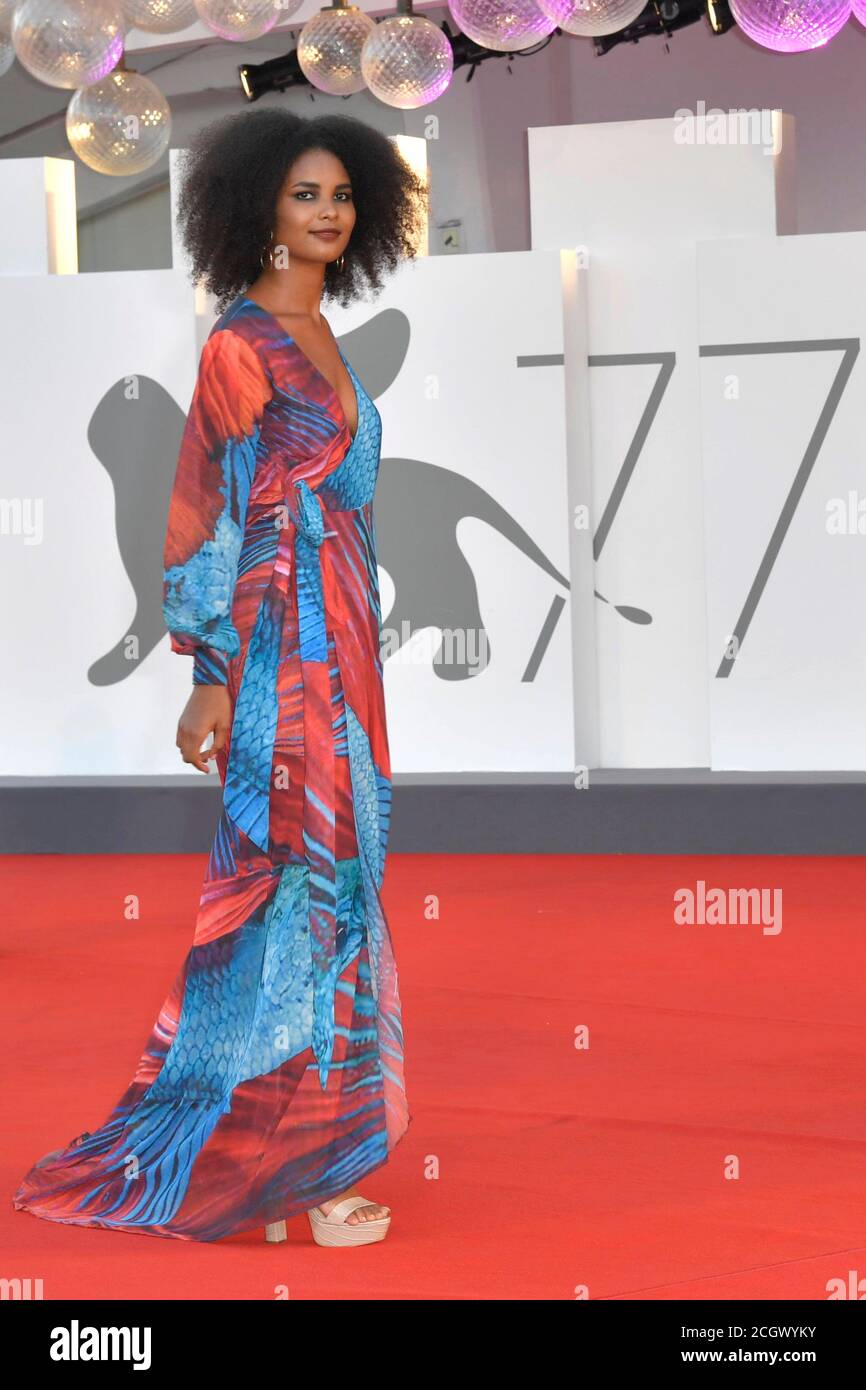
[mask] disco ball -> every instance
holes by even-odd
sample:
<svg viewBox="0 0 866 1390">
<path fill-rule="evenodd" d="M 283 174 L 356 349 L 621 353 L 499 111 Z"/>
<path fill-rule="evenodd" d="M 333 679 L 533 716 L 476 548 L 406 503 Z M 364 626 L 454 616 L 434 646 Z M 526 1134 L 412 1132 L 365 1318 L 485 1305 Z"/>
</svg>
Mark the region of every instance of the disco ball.
<svg viewBox="0 0 866 1390">
<path fill-rule="evenodd" d="M 730 0 L 731 9 L 738 26 L 760 46 L 779 52 L 799 52 L 817 48 L 828 42 L 844 25 L 851 15 L 851 0 Z"/>
<path fill-rule="evenodd" d="M 121 6 L 113 0 L 21 0 L 15 7 L 12 23 L 12 42 L 19 61 L 37 79 L 51 86 L 65 88 L 78 88 L 99 80 L 112 70 L 123 54 L 123 38 L 126 26 Z"/>
<path fill-rule="evenodd" d="M 490 50 L 505 52 L 523 49 L 550 35 L 557 26 L 557 21 L 548 17 L 534 0 L 449 0 L 449 9 L 460 30 L 476 43 Z"/>
<path fill-rule="evenodd" d="M 632 24 L 646 6 L 646 0 L 537 0 L 539 8 L 555 25 L 568 34 L 583 36 L 600 36 L 618 32 Z"/>
<path fill-rule="evenodd" d="M 0 75 L 5 74 L 11 67 L 15 59 L 15 53 L 11 38 L 11 26 L 15 0 L 0 0 Z"/>
<path fill-rule="evenodd" d="M 376 24 L 363 45 L 361 56 L 361 69 L 364 80 L 371 93 L 385 104 L 402 109 L 415 109 L 436 100 L 449 86 L 453 72 L 453 55 L 451 45 L 443 32 L 427 18 L 410 13 L 397 13 Z"/>
<path fill-rule="evenodd" d="M 341 96 L 360 91 L 366 86 L 361 69 L 361 51 L 366 40 L 376 26 L 373 20 L 358 7 L 339 0 L 333 7 L 324 9 L 306 23 L 300 34 L 297 46 L 298 62 L 306 78 L 317 89 L 328 94 Z"/>
<path fill-rule="evenodd" d="M 862 25 L 866 26 L 866 0 L 853 0 L 852 7 L 852 12 L 854 16 Z"/>
<path fill-rule="evenodd" d="M 168 101 L 153 81 L 139 73 L 118 69 L 100 81 L 75 92 L 68 106 L 66 117 L 66 134 L 72 149 L 87 166 L 102 174 L 121 176 L 141 173 L 157 162 L 168 146 L 171 132 L 171 117 Z"/>
<path fill-rule="evenodd" d="M 179 32 L 195 23 L 197 16 L 194 0 L 122 0 L 124 11 L 129 25 L 144 32 L 163 33 Z"/>
<path fill-rule="evenodd" d="M 272 29 L 281 18 L 289 18 L 300 6 L 303 0 L 194 0 L 196 10 L 201 21 L 210 29 L 224 39 L 241 42 L 258 38 Z"/>
</svg>

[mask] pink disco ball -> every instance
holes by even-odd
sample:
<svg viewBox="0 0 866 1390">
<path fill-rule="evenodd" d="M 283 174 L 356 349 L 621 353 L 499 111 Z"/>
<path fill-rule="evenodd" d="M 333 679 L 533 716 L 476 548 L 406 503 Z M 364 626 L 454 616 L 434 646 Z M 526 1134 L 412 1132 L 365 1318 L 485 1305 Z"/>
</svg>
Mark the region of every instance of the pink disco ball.
<svg viewBox="0 0 866 1390">
<path fill-rule="evenodd" d="M 853 0 L 852 7 L 852 12 L 854 16 L 862 25 L 866 26 L 866 0 Z"/>
<path fill-rule="evenodd" d="M 730 0 L 731 9 L 738 26 L 759 45 L 776 52 L 801 52 L 817 48 L 825 44 L 840 31 L 851 15 L 851 0 Z"/>
<path fill-rule="evenodd" d="M 544 14 L 534 0 L 448 0 L 448 7 L 456 24 L 465 35 L 481 46 L 495 51 L 506 52 L 527 48 L 553 33 L 558 22 Z"/>
<path fill-rule="evenodd" d="M 645 8 L 646 0 L 538 0 L 539 8 L 565 33 L 577 36 L 600 36 L 616 33 L 632 24 Z"/>
</svg>

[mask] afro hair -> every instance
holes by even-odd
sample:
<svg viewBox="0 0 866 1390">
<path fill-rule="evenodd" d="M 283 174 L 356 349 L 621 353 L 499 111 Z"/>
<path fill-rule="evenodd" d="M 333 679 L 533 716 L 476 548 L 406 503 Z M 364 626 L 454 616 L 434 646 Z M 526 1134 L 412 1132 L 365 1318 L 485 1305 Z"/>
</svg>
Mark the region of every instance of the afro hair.
<svg viewBox="0 0 866 1390">
<path fill-rule="evenodd" d="M 360 120 L 335 114 L 305 119 L 278 106 L 225 116 L 201 128 L 182 157 L 178 219 L 194 283 L 201 283 L 215 298 L 220 313 L 261 274 L 261 250 L 269 241 L 278 194 L 295 159 L 306 150 L 321 149 L 338 156 L 350 177 L 356 220 L 341 272 L 334 262 L 326 264 L 323 295 L 344 305 L 367 292 L 382 289 L 383 273 L 393 271 L 402 259 L 414 259 L 427 195 L 426 185 L 404 161 L 390 138 Z"/>
</svg>

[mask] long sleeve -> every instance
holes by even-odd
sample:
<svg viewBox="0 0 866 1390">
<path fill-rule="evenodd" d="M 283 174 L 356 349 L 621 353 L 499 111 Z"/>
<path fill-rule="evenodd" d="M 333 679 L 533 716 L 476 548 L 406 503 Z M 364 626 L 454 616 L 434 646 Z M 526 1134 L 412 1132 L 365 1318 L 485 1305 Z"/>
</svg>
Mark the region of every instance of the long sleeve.
<svg viewBox="0 0 866 1390">
<path fill-rule="evenodd" d="M 163 614 L 173 652 L 194 657 L 193 683 L 227 684 L 229 662 L 239 651 L 239 637 L 232 621 L 232 604 L 264 409 L 274 390 L 270 375 L 252 345 L 228 327 L 212 333 L 202 350 L 195 389 L 184 429 L 169 507 L 164 549 Z"/>
</svg>

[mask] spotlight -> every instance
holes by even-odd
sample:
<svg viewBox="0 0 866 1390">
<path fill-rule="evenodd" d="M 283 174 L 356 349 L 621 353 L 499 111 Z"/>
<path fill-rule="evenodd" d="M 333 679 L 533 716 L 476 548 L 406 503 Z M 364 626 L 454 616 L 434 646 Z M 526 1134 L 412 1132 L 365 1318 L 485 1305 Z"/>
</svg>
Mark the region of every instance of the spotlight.
<svg viewBox="0 0 866 1390">
<path fill-rule="evenodd" d="M 603 54 L 621 43 L 635 43 L 648 36 L 667 36 L 677 30 L 703 20 L 707 22 L 713 34 L 723 34 L 735 25 L 727 0 L 652 0 L 634 22 L 619 32 L 592 39 L 597 54 Z"/>
<path fill-rule="evenodd" d="M 299 65 L 296 49 L 290 52 L 260 64 L 245 64 L 237 68 L 242 90 L 248 101 L 253 102 L 266 93 L 272 91 L 283 91 L 292 86 L 309 85 Z"/>
<path fill-rule="evenodd" d="M 723 34 L 735 26 L 736 22 L 727 0 L 707 0 L 707 11 L 706 18 L 710 28 L 714 34 Z"/>
</svg>

